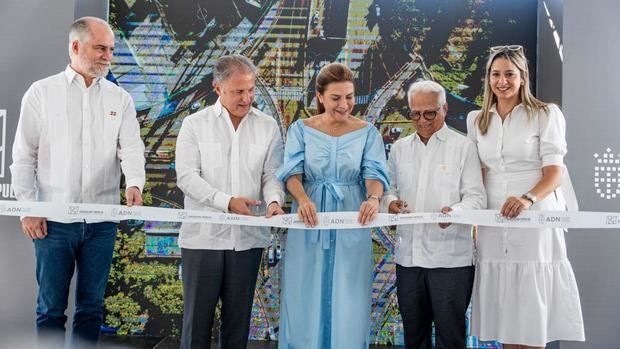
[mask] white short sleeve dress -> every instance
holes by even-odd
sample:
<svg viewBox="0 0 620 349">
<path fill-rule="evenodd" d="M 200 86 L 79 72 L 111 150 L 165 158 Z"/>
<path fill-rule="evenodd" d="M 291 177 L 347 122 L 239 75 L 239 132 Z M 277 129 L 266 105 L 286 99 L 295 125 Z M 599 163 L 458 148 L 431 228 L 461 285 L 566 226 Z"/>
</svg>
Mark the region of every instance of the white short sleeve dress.
<svg viewBox="0 0 620 349">
<path fill-rule="evenodd" d="M 532 229 L 514 228 L 478 227 L 477 243 L 478 255 L 472 302 L 472 314 L 471 333 L 483 340 L 496 340 L 503 343 L 536 346 L 545 346 L 548 342 L 558 340 L 585 340 L 583 321 L 577 284 L 567 255 L 563 229 L 550 228 Z M 478 112 L 471 112 L 467 117 L 468 136 L 476 143 L 482 164 L 486 171 L 485 182 L 489 209 L 500 209 L 508 196 L 520 196 L 532 189 L 542 177 L 542 167 L 552 165 L 563 166 L 563 158 L 566 152 L 564 115 L 556 105 L 549 105 L 549 115 L 541 111 L 528 118 L 525 108 L 520 103 L 503 122 L 493 105 L 490 125 L 486 135 L 481 135 L 478 127 L 474 125 Z M 533 205 L 529 210 L 565 210 L 566 205 L 561 187 Z"/>
</svg>

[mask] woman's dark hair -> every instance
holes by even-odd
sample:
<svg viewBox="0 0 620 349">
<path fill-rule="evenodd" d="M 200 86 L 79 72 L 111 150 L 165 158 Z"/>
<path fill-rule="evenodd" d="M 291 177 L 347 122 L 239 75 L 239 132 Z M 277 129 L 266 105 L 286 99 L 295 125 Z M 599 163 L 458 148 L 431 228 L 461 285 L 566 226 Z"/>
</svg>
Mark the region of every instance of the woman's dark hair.
<svg viewBox="0 0 620 349">
<path fill-rule="evenodd" d="M 317 77 L 315 87 L 316 93 L 322 95 L 327 87 L 330 83 L 341 82 L 349 82 L 354 83 L 354 78 L 353 73 L 345 64 L 339 63 L 330 63 L 322 68 L 319 73 Z M 318 109 L 319 113 L 324 113 L 325 109 L 324 107 L 317 97 L 317 101 Z"/>
</svg>

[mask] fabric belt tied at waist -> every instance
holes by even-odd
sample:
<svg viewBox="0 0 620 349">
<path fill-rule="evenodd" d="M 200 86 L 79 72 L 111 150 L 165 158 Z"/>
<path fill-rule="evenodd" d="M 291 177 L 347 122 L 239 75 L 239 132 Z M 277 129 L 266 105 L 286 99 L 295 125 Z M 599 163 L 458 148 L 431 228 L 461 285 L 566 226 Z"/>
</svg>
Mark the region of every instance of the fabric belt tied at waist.
<svg viewBox="0 0 620 349">
<path fill-rule="evenodd" d="M 307 184 L 311 186 L 323 189 L 324 188 L 326 193 L 330 195 L 338 202 L 344 201 L 344 195 L 341 187 L 355 185 L 359 185 L 360 181 L 339 182 L 319 181 L 306 181 Z M 309 233 L 309 237 L 311 242 L 316 243 L 320 241 L 323 249 L 330 249 L 330 230 L 312 230 L 307 233 Z M 323 206 L 323 202 L 319 204 Z M 320 208 L 324 211 L 324 207 Z M 325 201 L 325 198 L 322 199 Z"/>
</svg>

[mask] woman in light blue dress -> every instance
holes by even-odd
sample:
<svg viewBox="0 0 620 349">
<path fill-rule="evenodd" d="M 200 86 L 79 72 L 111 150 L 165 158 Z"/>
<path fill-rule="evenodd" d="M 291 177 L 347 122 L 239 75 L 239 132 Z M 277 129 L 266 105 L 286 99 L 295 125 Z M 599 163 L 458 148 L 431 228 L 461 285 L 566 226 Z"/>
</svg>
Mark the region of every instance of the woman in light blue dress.
<svg viewBox="0 0 620 349">
<path fill-rule="evenodd" d="M 318 222 L 316 212 L 359 211 L 358 222 L 366 225 L 376 217 L 383 188 L 389 187 L 383 140 L 374 126 L 351 115 L 354 104 L 353 73 L 343 64 L 329 64 L 322 69 L 317 78 L 316 88 L 320 114 L 305 120 L 298 120 L 289 127 L 284 162 L 277 175 L 285 183 L 294 200 L 292 210 L 297 213 L 307 226 L 315 226 Z M 371 229 L 331 230 L 304 230 L 290 229 L 287 236 L 283 270 L 280 317 L 279 349 L 368 348 L 370 332 L 371 288 L 373 263 Z"/>
</svg>

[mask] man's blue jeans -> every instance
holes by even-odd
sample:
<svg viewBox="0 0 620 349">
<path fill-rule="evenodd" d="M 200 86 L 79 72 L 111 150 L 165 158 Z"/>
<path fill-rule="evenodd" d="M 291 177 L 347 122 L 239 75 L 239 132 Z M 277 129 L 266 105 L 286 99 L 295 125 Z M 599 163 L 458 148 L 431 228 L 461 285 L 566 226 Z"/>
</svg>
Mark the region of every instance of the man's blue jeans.
<svg viewBox="0 0 620 349">
<path fill-rule="evenodd" d="M 83 223 L 74 223 L 66 224 L 47 221 L 48 235 L 44 239 L 34 240 L 36 263 L 36 276 L 39 287 L 36 312 L 37 340 L 42 347 L 64 347 L 65 325 L 66 320 L 65 311 L 67 307 L 70 285 L 74 270 L 77 270 L 76 287 L 75 312 L 73 322 L 72 342 L 75 347 L 85 347 L 96 343 L 103 317 L 105 291 L 111 264 L 118 224 L 109 222 L 87 224 Z"/>
</svg>

